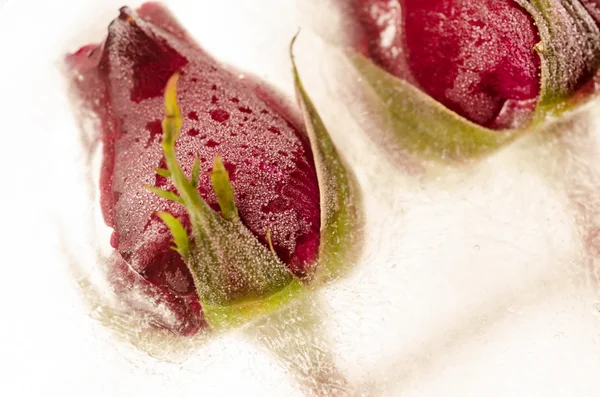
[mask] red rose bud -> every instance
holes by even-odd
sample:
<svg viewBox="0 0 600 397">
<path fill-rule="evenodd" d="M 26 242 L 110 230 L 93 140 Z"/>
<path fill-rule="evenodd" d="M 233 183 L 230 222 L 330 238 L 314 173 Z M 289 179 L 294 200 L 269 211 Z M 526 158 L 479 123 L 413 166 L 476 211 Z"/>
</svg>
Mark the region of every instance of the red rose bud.
<svg viewBox="0 0 600 397">
<path fill-rule="evenodd" d="M 600 24 L 600 0 L 581 0 L 581 2 L 587 10 L 592 18 L 596 21 L 597 24 Z"/>
<path fill-rule="evenodd" d="M 363 20 L 369 37 L 370 51 L 374 60 L 390 73 L 411 82 L 450 109 L 474 122 L 485 126 L 502 127 L 510 118 L 503 114 L 525 107 L 532 110 L 540 89 L 540 58 L 533 48 L 539 39 L 533 18 L 513 0 L 481 0 L 475 1 L 453 0 L 448 1 L 422 0 L 391 1 L 387 0 L 361 0 Z"/>
<path fill-rule="evenodd" d="M 162 309 L 152 313 L 157 324 L 183 336 L 193 334 L 206 324 L 203 315 L 212 326 L 229 325 L 238 322 L 233 316 L 251 318 L 284 301 L 328 264 L 322 263 L 332 250 L 338 255 L 342 252 L 326 242 L 330 233 L 335 232 L 344 242 L 356 216 L 356 207 L 351 197 L 351 182 L 324 130 L 312 123 L 304 129 L 275 97 L 234 75 L 200 49 L 162 6 L 150 2 L 135 12 L 125 7 L 110 25 L 107 38 L 101 45 L 86 46 L 67 58 L 75 74 L 74 86 L 85 107 L 95 113 L 100 123 L 103 152 L 101 175 L 101 205 L 105 220 L 114 231 L 111 242 L 118 255 L 110 276 L 124 300 L 141 294 L 145 300 Z M 331 186 L 343 192 L 333 199 L 333 209 L 321 208 L 321 202 L 327 200 Z M 298 99 L 311 116 L 310 100 L 302 96 Z M 339 183 L 323 187 L 332 176 Z M 323 146 L 330 149 L 325 157 L 321 154 Z"/>
<path fill-rule="evenodd" d="M 447 120 L 460 115 L 467 133 L 451 132 L 450 144 L 467 140 L 469 135 L 478 135 L 475 141 L 462 146 L 463 152 L 478 152 L 472 145 L 494 146 L 514 134 L 508 133 L 499 141 L 492 137 L 489 130 L 522 128 L 538 124 L 549 113 L 555 114 L 564 110 L 569 100 L 596 72 L 600 58 L 600 32 L 593 19 L 599 16 L 598 0 L 586 0 L 582 4 L 576 0 L 354 0 L 355 13 L 369 44 L 367 56 L 380 67 L 403 82 L 411 85 L 443 105 L 451 114 L 442 115 L 438 105 L 412 94 L 403 100 L 398 99 L 390 102 L 390 108 L 407 110 L 406 101 L 416 101 L 430 109 L 421 111 L 423 118 L 433 116 L 444 119 L 438 123 L 449 125 L 453 123 Z M 376 86 L 375 78 L 393 81 L 375 74 L 359 59 L 359 69 L 366 75 L 369 82 Z M 390 92 L 384 93 L 380 87 L 374 87 L 383 100 L 389 102 Z M 422 122 L 422 130 L 434 130 L 439 127 Z M 408 128 L 416 128 L 406 120 L 398 122 Z M 444 150 L 454 152 L 461 149 L 446 146 Z"/>
</svg>

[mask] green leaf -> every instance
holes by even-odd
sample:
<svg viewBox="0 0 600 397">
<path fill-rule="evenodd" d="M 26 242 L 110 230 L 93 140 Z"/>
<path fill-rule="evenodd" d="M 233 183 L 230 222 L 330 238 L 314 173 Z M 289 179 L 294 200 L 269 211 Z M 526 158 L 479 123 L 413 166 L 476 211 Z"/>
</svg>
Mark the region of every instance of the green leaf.
<svg viewBox="0 0 600 397">
<path fill-rule="evenodd" d="M 218 201 L 223 217 L 228 220 L 231 220 L 238 217 L 238 211 L 234 201 L 234 192 L 230 181 L 228 172 L 225 168 L 220 155 L 217 155 L 214 160 L 213 171 L 211 177 L 213 188 L 217 196 Z"/>
<path fill-rule="evenodd" d="M 538 102 L 538 119 L 542 119 L 548 113 L 560 113 L 569 105 L 564 103 L 579 87 L 582 77 L 590 76 L 597 71 L 600 61 L 600 30 L 589 14 L 579 1 L 571 0 L 516 0 L 533 18 L 540 34 L 541 42 L 536 46 L 536 50 L 540 56 L 542 73 L 540 98 Z"/>
<path fill-rule="evenodd" d="M 259 305 L 261 301 L 284 289 L 292 283 L 293 277 L 284 264 L 256 239 L 237 217 L 228 220 L 211 209 L 202 198 L 193 183 L 194 175 L 189 180 L 183 172 L 176 155 L 175 142 L 181 129 L 181 115 L 177 100 L 177 89 L 178 73 L 170 78 L 165 91 L 165 106 L 166 116 L 163 122 L 163 137 L 162 146 L 166 164 L 174 184 L 190 217 L 193 239 L 190 243 L 189 255 L 185 259 L 207 318 L 213 318 L 211 311 L 223 307 L 247 306 L 251 302 L 255 302 L 250 306 Z M 219 175 L 219 183 L 223 184 L 224 175 Z"/>
<path fill-rule="evenodd" d="M 159 168 L 155 169 L 156 173 L 161 176 L 166 178 L 170 178 L 171 177 L 171 173 L 167 170 L 165 169 L 164 169 Z"/>
<path fill-rule="evenodd" d="M 144 188 L 152 192 L 158 196 L 165 199 L 184 205 L 184 200 L 180 197 L 175 193 L 170 191 L 166 191 L 156 187 L 148 185 L 145 185 Z"/>
<path fill-rule="evenodd" d="M 198 187 L 200 170 L 200 160 L 197 156 L 192 167 L 191 177 L 190 179 L 192 187 L 196 188 Z"/>
<path fill-rule="evenodd" d="M 185 259 L 188 258 L 190 245 L 190 241 L 187 232 L 178 219 L 174 217 L 169 213 L 165 212 L 157 212 L 157 216 L 166 224 L 172 234 L 175 245 L 174 249 Z"/>
<path fill-rule="evenodd" d="M 350 265 L 362 245 L 362 224 L 361 199 L 357 182 L 347 168 L 338 153 L 320 116 L 302 84 L 295 62 L 293 52 L 293 46 L 297 36 L 290 43 L 290 52 L 297 97 L 303 113 L 310 140 L 318 177 L 321 200 L 321 230 L 320 243 L 316 282 L 321 282 L 337 276 Z"/>
</svg>

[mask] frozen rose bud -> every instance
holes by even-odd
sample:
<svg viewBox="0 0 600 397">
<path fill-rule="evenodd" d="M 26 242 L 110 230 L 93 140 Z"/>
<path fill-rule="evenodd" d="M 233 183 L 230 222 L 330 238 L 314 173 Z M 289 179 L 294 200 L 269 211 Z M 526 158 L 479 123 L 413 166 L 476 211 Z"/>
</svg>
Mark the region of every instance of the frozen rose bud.
<svg viewBox="0 0 600 397">
<path fill-rule="evenodd" d="M 495 128 L 506 127 L 512 118 L 504 113 L 524 108 L 533 111 L 540 88 L 540 58 L 533 48 L 539 39 L 532 17 L 513 0 L 479 0 L 475 1 L 453 0 L 446 1 L 430 0 L 361 0 L 361 15 L 369 39 L 371 55 L 375 61 L 392 74 L 411 82 L 450 109 L 478 124 Z"/>
<path fill-rule="evenodd" d="M 581 2 L 587 10 L 591 16 L 596 22 L 598 24 L 600 24 L 600 0 L 581 0 Z"/>
<path fill-rule="evenodd" d="M 101 174 L 101 205 L 106 222 L 114 230 L 111 242 L 118 255 L 110 277 L 125 299 L 128 292 L 144 296 L 164 309 L 155 313 L 157 323 L 180 335 L 193 334 L 204 325 L 207 308 L 216 324 L 214 312 L 242 301 L 265 298 L 291 285 L 295 288 L 313 277 L 324 250 L 323 232 L 331 229 L 331 221 L 324 221 L 322 167 L 313 154 L 322 140 L 308 135 L 306 129 L 274 95 L 264 94 L 266 90 L 231 73 L 200 49 L 162 6 L 148 2 L 136 12 L 125 7 L 110 25 L 107 38 L 101 45 L 86 46 L 67 58 L 75 75 L 74 84 L 84 106 L 96 114 L 100 125 L 103 154 Z M 195 180 L 177 180 L 174 168 Z M 239 310 L 251 318 L 248 307 Z M 178 250 L 171 249 L 173 236 Z M 170 83 L 165 104 L 165 87 Z M 348 212 L 357 209 L 350 202 Z M 192 184 L 194 192 L 184 192 Z"/>
<path fill-rule="evenodd" d="M 598 0 L 579 1 L 561 0 L 352 0 L 352 14 L 355 18 L 349 25 L 361 27 L 368 47 L 356 49 L 395 79 L 378 72 L 356 53 L 352 57 L 360 72 L 392 115 L 392 124 L 398 136 L 403 135 L 404 144 L 447 157 L 461 157 L 481 154 L 511 140 L 522 131 L 536 128 L 572 107 L 584 96 L 589 98 L 589 83 L 597 70 L 600 60 L 600 32 L 594 20 L 598 21 Z M 506 130 L 495 135 L 493 130 Z"/>
</svg>

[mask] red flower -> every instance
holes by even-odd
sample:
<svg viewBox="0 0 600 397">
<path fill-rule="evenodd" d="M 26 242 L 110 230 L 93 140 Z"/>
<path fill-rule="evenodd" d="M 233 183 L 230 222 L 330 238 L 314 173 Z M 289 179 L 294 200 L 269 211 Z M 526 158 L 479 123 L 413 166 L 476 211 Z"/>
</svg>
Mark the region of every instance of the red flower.
<svg viewBox="0 0 600 397">
<path fill-rule="evenodd" d="M 198 188 L 201 197 L 215 210 L 220 210 L 209 176 L 215 156 L 221 155 L 235 193 L 235 201 L 242 223 L 268 249 L 267 233 L 278 257 L 295 277 L 304 278 L 311 274 L 319 252 L 321 217 L 319 185 L 313 155 L 307 133 L 273 96 L 263 94 L 249 83 L 228 71 L 199 48 L 160 5 L 149 3 L 135 12 L 125 7 L 109 27 L 108 36 L 102 44 L 84 47 L 68 57 L 76 78 L 74 82 L 85 106 L 93 111 L 99 120 L 104 153 L 101 174 L 101 204 L 106 223 L 115 230 L 111 242 L 117 253 L 111 277 L 123 297 L 135 290 L 167 310 L 155 311 L 149 308 L 158 324 L 180 334 L 193 334 L 204 325 L 199 298 L 191 271 L 178 253 L 170 249 L 172 235 L 155 213 L 166 210 L 180 219 L 189 228 L 189 216 L 181 205 L 160 198 L 144 188 L 144 184 L 171 191 L 176 190 L 170 180 L 155 173 L 156 168 L 166 168 L 161 147 L 161 120 L 164 116 L 163 91 L 170 77 L 181 70 L 179 82 L 180 104 L 183 123 L 177 144 L 178 160 L 184 172 L 190 173 L 196 156 L 201 160 Z"/>
<path fill-rule="evenodd" d="M 542 5 L 523 0 L 357 0 L 355 4 L 369 44 L 369 56 L 379 65 L 388 72 L 414 85 L 454 112 L 484 127 L 495 129 L 512 128 L 526 125 L 532 118 L 542 96 L 561 96 L 571 94 L 585 83 L 596 70 L 598 62 L 598 32 L 586 11 L 576 2 L 563 2 L 552 0 Z M 600 15 L 597 0 L 585 0 L 584 5 L 598 22 Z"/>
</svg>

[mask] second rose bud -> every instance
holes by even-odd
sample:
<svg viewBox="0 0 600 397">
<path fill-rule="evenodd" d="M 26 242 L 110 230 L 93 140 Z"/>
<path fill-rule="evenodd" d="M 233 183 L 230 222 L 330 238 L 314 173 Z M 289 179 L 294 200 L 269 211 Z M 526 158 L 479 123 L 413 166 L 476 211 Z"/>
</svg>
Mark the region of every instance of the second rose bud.
<svg viewBox="0 0 600 397">
<path fill-rule="evenodd" d="M 558 116 L 595 92 L 592 81 L 600 61 L 600 32 L 596 23 L 600 14 L 596 0 L 577 1 L 553 0 L 548 1 L 502 0 L 354 0 L 352 4 L 353 26 L 359 26 L 363 34 L 362 53 L 381 69 L 398 80 L 393 80 L 377 72 L 362 59 L 355 60 L 359 70 L 392 112 L 397 134 L 404 134 L 408 128 L 417 130 L 409 140 L 424 139 L 428 143 L 416 145 L 434 147 L 433 152 L 454 157 L 481 153 L 507 142 L 521 130 L 535 128 L 550 118 Z M 425 94 L 430 100 L 415 93 L 405 95 L 411 88 L 399 87 L 405 98 L 397 98 L 390 87 L 408 84 Z M 416 109 L 406 108 L 411 100 L 420 104 Z M 386 80 L 387 88 L 378 86 L 380 80 Z M 494 130 L 506 130 L 507 134 L 494 133 Z"/>
</svg>

